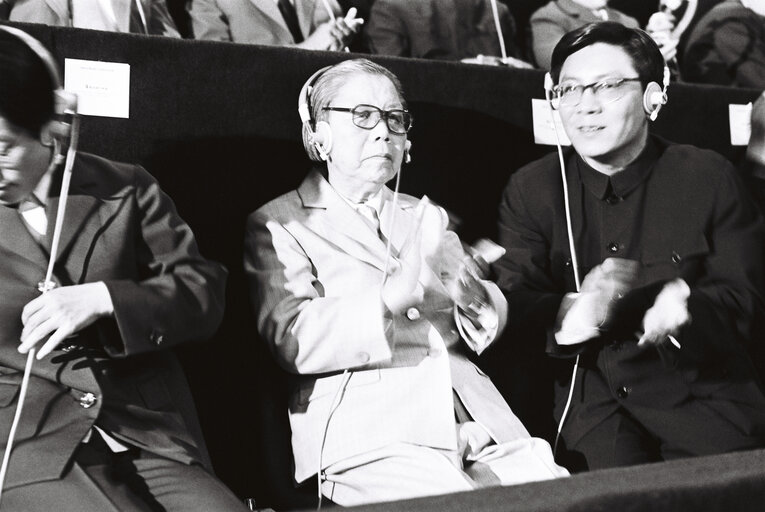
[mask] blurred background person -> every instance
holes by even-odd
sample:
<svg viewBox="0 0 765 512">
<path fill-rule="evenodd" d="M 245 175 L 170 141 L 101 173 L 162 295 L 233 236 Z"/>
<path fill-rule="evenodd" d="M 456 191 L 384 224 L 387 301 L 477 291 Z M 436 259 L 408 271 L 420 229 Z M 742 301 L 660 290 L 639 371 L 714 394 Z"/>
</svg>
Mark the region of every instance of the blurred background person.
<svg viewBox="0 0 765 512">
<path fill-rule="evenodd" d="M 359 31 L 363 22 L 362 18 L 355 18 L 355 9 L 349 10 L 349 17 L 343 17 L 341 9 L 336 0 L 192 0 L 189 9 L 193 34 L 195 39 L 223 41 L 278 46 L 294 46 L 299 48 L 317 50 L 340 50 L 347 46 Z"/>
<path fill-rule="evenodd" d="M 765 212 L 765 91 L 758 98 L 753 105 L 751 117 L 751 134 L 743 164 L 741 165 L 743 174 L 748 181 L 756 202 L 764 214 Z"/>
<path fill-rule="evenodd" d="M 3 0 L 9 12 L 7 19 L 11 21 L 34 23 L 109 31 L 181 37 L 168 10 L 165 0 L 81 0 L 61 1 L 39 0 Z"/>
<path fill-rule="evenodd" d="M 519 61 L 520 53 L 515 44 L 515 22 L 507 6 L 500 2 L 496 2 L 496 18 L 491 0 L 376 0 L 372 7 L 369 20 L 364 30 L 364 36 L 371 53 L 408 57 L 449 60 L 472 59 L 480 55 L 494 58 L 485 59 L 485 63 L 501 63 L 496 57 L 502 57 L 502 47 L 509 58 L 505 63 L 517 67 L 531 67 L 526 63 Z"/>
<path fill-rule="evenodd" d="M 397 175 L 411 148 L 406 135 L 413 124 L 398 79 L 385 68 L 361 58 L 321 70 L 304 86 L 300 101 L 304 147 L 316 165 L 298 188 L 273 200 L 248 217 L 244 260 L 258 329 L 280 365 L 291 374 L 290 420 L 296 482 L 301 483 L 320 472 L 322 493 L 338 505 L 349 505 L 463 491 L 494 485 L 505 485 L 565 476 L 568 472 L 554 463 L 548 442 L 530 436 L 488 377 L 467 358 L 486 349 L 501 332 L 506 318 L 504 297 L 494 283 L 480 278 L 480 270 L 454 233 L 447 230 L 447 212 L 427 201 L 391 191 L 385 184 Z"/>
<path fill-rule="evenodd" d="M 743 87 L 765 89 L 765 0 L 727 0 L 713 8 L 698 22 L 688 38 L 681 64 L 684 79 L 691 82 Z"/>
<path fill-rule="evenodd" d="M 534 12 L 530 19 L 533 53 L 536 65 L 543 69 L 550 69 L 552 53 L 559 40 L 567 33 L 575 29 L 590 23 L 601 21 L 614 21 L 631 28 L 636 28 L 640 26 L 637 20 L 615 9 L 608 7 L 608 0 L 553 0 Z"/>
<path fill-rule="evenodd" d="M 639 23 L 636 19 L 608 6 L 608 0 L 553 0 L 533 13 L 530 20 L 533 53 L 537 65 L 544 69 L 550 69 L 550 63 L 553 49 L 564 34 L 589 23 L 601 21 L 610 21 L 617 22 L 629 28 L 639 28 Z M 657 31 L 656 41 L 659 45 L 663 56 L 668 61 L 674 59 L 676 54 L 677 39 L 665 36 L 673 26 L 669 17 L 661 20 L 656 19 L 650 29 Z"/>
</svg>

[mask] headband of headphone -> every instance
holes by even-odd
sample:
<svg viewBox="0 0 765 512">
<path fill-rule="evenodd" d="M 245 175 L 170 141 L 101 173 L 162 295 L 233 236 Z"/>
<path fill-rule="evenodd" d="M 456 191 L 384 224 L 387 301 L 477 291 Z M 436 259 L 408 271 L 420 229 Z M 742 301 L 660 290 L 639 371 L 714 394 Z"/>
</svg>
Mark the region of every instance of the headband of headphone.
<svg viewBox="0 0 765 512">
<path fill-rule="evenodd" d="M 333 66 L 326 66 L 313 73 L 304 84 L 299 94 L 298 103 L 298 111 L 302 124 L 308 123 L 313 124 L 313 121 L 311 113 L 311 94 L 315 83 L 322 74 Z"/>
<path fill-rule="evenodd" d="M 0 30 L 14 36 L 26 45 L 41 61 L 48 71 L 52 81 L 54 89 L 53 93 L 54 97 L 54 115 L 72 115 L 76 114 L 77 108 L 77 96 L 63 90 L 62 83 L 56 65 L 52 56 L 44 46 L 39 41 L 28 34 L 17 28 L 4 25 L 0 25 Z"/>
</svg>

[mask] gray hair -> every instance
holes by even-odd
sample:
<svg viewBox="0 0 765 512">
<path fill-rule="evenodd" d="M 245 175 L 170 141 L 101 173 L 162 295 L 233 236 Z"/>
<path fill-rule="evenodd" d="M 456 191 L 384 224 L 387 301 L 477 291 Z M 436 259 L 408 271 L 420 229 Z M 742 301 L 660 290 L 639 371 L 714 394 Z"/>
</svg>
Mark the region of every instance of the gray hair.
<svg viewBox="0 0 765 512">
<path fill-rule="evenodd" d="M 302 124 L 302 138 L 305 151 L 312 161 L 322 161 L 314 143 L 313 137 L 316 123 L 325 119 L 328 113 L 323 108 L 329 106 L 337 93 L 347 81 L 350 76 L 357 74 L 366 74 L 374 76 L 382 76 L 390 80 L 394 87 L 404 108 L 407 108 L 402 86 L 398 78 L 389 70 L 365 58 L 361 58 L 343 61 L 329 68 L 317 77 L 307 95 L 307 99 L 311 120 Z"/>
</svg>

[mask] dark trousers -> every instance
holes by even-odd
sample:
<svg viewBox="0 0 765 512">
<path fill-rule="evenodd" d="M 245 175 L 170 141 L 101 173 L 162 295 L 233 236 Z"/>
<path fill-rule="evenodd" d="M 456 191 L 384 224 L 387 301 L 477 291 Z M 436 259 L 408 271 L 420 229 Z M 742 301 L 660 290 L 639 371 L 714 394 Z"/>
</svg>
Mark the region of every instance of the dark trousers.
<svg viewBox="0 0 765 512">
<path fill-rule="evenodd" d="M 243 503 L 221 482 L 199 465 L 186 465 L 136 448 L 120 453 L 112 453 L 98 434 L 93 433 L 90 443 L 80 445 L 72 465 L 61 479 L 30 484 L 5 490 L 3 494 L 2 510 L 17 511 L 101 512 L 166 511 L 240 511 L 247 510 Z M 45 464 L 44 453 L 37 463 Z"/>
</svg>

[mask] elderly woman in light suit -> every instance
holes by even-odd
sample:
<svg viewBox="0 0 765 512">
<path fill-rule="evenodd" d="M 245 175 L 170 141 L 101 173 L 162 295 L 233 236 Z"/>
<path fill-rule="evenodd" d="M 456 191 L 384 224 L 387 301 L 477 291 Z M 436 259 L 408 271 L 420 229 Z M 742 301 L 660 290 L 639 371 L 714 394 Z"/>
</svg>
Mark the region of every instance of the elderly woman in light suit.
<svg viewBox="0 0 765 512">
<path fill-rule="evenodd" d="M 253 213 L 248 220 L 245 261 L 260 334 L 268 342 L 279 364 L 292 374 L 294 387 L 289 405 L 296 482 L 302 482 L 319 472 L 322 493 L 338 504 L 349 505 L 468 490 L 489 485 L 507 485 L 568 475 L 566 470 L 555 464 L 548 443 L 530 436 L 486 375 L 466 358 L 469 351 L 482 352 L 502 330 L 506 314 L 505 300 L 494 284 L 479 278 L 476 263 L 466 256 L 456 235 L 446 230 L 447 216 L 443 209 L 386 187 L 409 157 L 407 134 L 412 123 L 398 79 L 385 68 L 363 59 L 345 61 L 312 76 L 302 92 L 300 102 L 306 152 L 318 163 L 297 189 L 275 199 Z"/>
</svg>

